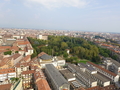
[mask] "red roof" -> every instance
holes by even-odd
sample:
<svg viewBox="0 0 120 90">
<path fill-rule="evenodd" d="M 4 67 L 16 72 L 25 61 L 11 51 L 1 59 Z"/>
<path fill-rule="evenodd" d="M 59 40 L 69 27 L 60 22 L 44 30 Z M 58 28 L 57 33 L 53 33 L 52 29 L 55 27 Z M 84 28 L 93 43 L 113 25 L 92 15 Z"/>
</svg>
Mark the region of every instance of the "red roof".
<svg viewBox="0 0 120 90">
<path fill-rule="evenodd" d="M 25 61 L 29 61 L 31 58 L 31 56 L 29 55 L 26 56 L 22 59 Z"/>
<path fill-rule="evenodd" d="M 19 47 L 15 46 L 10 47 L 12 46 L 0 46 L 0 52 L 4 52 L 14 50 L 15 51 L 19 51 Z"/>
<path fill-rule="evenodd" d="M 25 45 L 30 44 L 29 41 L 17 41 L 18 45 Z"/>
<path fill-rule="evenodd" d="M 114 86 L 116 85 L 111 85 L 113 84 L 103 87 L 98 86 L 85 89 L 86 90 L 119 90 Z M 80 88 L 80 90 L 81 90 L 81 89 Z"/>
<path fill-rule="evenodd" d="M 3 84 L 5 85 L 0 85 L 0 90 L 12 90 L 10 89 L 12 85 L 13 84 Z"/>
<path fill-rule="evenodd" d="M 99 86 L 95 86 L 95 87 L 88 88 L 85 90 L 99 90 L 103 89 Z"/>
<path fill-rule="evenodd" d="M 11 56 L 14 60 L 21 56 L 21 55 L 17 53 L 15 54 L 12 56 Z"/>
<path fill-rule="evenodd" d="M 29 61 L 28 63 L 24 62 L 26 63 L 18 63 L 14 66 L 18 68 L 22 66 L 25 67 L 30 66 L 30 65 Z"/>
<path fill-rule="evenodd" d="M 44 52 L 42 52 L 38 54 L 38 58 L 39 57 L 43 55 L 47 53 Z"/>
<path fill-rule="evenodd" d="M 12 58 L 10 57 L 5 57 L 7 58 L 3 58 L 0 63 L 0 66 L 2 66 L 8 63 Z"/>
<path fill-rule="evenodd" d="M 1 50 L 9 49 L 12 47 L 10 46 L 0 46 L 0 50 L 3 49 Z"/>
<path fill-rule="evenodd" d="M 39 90 L 51 90 L 46 80 L 44 79 L 40 79 L 40 80 L 36 82 L 38 89 Z"/>
<path fill-rule="evenodd" d="M 34 75 L 35 80 L 39 79 L 40 78 L 45 78 L 44 74 L 41 69 L 36 66 L 34 66 L 34 69 L 36 69 Z"/>
<path fill-rule="evenodd" d="M 11 73 L 15 72 L 15 68 L 8 68 L 6 69 L 0 69 L 0 74 L 4 74 Z"/>
<path fill-rule="evenodd" d="M 44 74 L 41 69 L 37 66 L 34 66 L 35 71 L 34 74 L 34 78 L 36 82 L 36 84 L 38 88 L 38 90 L 51 90 L 46 79 L 45 78 Z"/>
<path fill-rule="evenodd" d="M 27 71 L 23 71 L 22 74 L 30 74 L 34 73 L 34 70 L 31 70 Z"/>
</svg>

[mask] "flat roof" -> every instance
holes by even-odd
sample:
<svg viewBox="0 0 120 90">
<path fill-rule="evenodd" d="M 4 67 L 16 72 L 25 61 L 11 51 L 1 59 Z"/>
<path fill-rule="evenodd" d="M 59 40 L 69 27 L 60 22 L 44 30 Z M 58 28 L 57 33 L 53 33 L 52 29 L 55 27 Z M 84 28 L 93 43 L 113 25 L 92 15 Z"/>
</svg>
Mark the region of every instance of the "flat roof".
<svg viewBox="0 0 120 90">
<path fill-rule="evenodd" d="M 75 78 L 75 76 L 73 76 L 73 72 L 72 74 L 67 68 L 66 70 L 62 70 L 60 71 L 63 75 L 64 77 L 68 79 Z"/>
<path fill-rule="evenodd" d="M 77 64 L 81 67 L 82 66 L 86 68 L 91 71 L 96 71 L 92 66 L 87 64 L 81 63 Z"/>
</svg>

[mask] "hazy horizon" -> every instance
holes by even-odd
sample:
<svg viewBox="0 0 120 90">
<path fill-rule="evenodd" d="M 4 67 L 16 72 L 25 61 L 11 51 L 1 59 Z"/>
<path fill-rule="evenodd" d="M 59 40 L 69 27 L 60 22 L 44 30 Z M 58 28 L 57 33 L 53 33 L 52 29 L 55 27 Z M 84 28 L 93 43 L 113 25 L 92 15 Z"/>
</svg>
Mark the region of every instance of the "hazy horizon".
<svg viewBox="0 0 120 90">
<path fill-rule="evenodd" d="M 38 29 L 57 30 L 68 30 L 77 31 L 104 32 L 120 32 L 120 24 L 119 26 L 120 20 L 120 1 L 118 0 L 115 1 L 111 0 L 104 0 L 106 1 L 100 0 L 102 1 L 98 0 L 16 0 L 1 0 L 0 3 L 0 27 L 3 28 L 31 28 Z"/>
</svg>

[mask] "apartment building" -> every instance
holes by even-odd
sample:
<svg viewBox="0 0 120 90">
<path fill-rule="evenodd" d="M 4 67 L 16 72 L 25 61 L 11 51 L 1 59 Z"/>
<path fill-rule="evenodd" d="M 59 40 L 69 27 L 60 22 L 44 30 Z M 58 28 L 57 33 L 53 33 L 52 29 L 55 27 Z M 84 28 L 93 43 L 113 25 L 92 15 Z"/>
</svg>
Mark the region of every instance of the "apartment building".
<svg viewBox="0 0 120 90">
<path fill-rule="evenodd" d="M 28 71 L 30 67 L 29 64 L 30 63 L 18 63 L 15 65 L 16 71 L 16 73 L 17 77 L 21 77 L 21 73 L 24 71 Z"/>
<path fill-rule="evenodd" d="M 34 81 L 35 85 L 34 83 L 35 90 L 51 90 L 51 89 L 47 81 L 45 76 L 44 75 L 44 74 L 40 68 L 36 66 L 34 66 L 34 71 L 35 69 L 34 76 Z"/>
<path fill-rule="evenodd" d="M 34 73 L 34 70 L 30 70 L 28 71 L 23 71 L 21 75 L 21 76 L 23 80 L 22 81 L 23 89 L 32 89 L 34 85 L 34 81 L 33 77 Z"/>
<path fill-rule="evenodd" d="M 10 80 L 11 78 L 16 77 L 16 73 L 15 68 L 3 68 L 5 69 L 0 69 L 0 81 L 3 82 L 6 80 Z"/>
</svg>

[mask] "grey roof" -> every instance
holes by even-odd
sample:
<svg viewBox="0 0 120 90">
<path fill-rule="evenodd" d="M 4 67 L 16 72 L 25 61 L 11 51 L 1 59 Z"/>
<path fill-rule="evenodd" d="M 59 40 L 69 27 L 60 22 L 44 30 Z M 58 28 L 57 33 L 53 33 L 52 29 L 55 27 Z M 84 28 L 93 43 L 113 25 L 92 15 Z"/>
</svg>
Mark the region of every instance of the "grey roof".
<svg viewBox="0 0 120 90">
<path fill-rule="evenodd" d="M 99 73 L 96 74 L 93 74 L 93 76 L 94 76 L 103 82 L 107 82 L 111 80 L 107 78 L 103 75 Z"/>
<path fill-rule="evenodd" d="M 75 73 L 77 72 L 76 65 L 68 63 L 68 70 L 69 68 L 73 70 L 71 71 Z"/>
<path fill-rule="evenodd" d="M 82 76 L 92 83 L 92 82 L 96 82 L 96 80 L 92 79 L 90 75 L 80 70 L 76 72 L 78 73 L 76 74 L 80 75 L 81 73 L 81 77 Z"/>
<path fill-rule="evenodd" d="M 120 67 L 120 63 L 119 62 L 112 59 L 111 58 L 111 62 L 113 62 L 116 66 Z"/>
<path fill-rule="evenodd" d="M 47 60 L 52 59 L 52 56 L 45 54 L 39 57 L 39 58 L 43 60 Z"/>
<path fill-rule="evenodd" d="M 12 40 L 6 40 L 6 45 L 13 45 L 13 43 L 17 40 L 12 39 L 14 40 L 10 39 Z"/>
<path fill-rule="evenodd" d="M 69 66 L 73 69 L 71 70 L 74 70 L 75 73 L 84 77 L 91 82 L 95 82 L 96 80 L 93 79 L 88 75 L 84 72 L 79 69 L 81 68 L 73 64 L 71 64 L 69 62 L 68 66 Z M 70 67 L 68 67 L 68 68 L 69 68 Z"/>
<path fill-rule="evenodd" d="M 75 78 L 75 76 L 73 76 L 73 72 L 72 74 L 67 68 L 66 70 L 62 70 L 60 71 L 63 75 L 64 77 L 68 79 Z"/>
<path fill-rule="evenodd" d="M 70 82 L 71 86 L 74 88 L 78 88 L 82 86 L 78 81 L 74 80 L 75 81 Z"/>
<path fill-rule="evenodd" d="M 55 83 L 56 85 L 57 83 L 58 87 L 62 86 L 64 84 L 68 84 L 67 80 L 63 77 L 61 73 L 52 65 L 54 64 L 47 64 L 45 69 L 48 71 L 49 75 L 51 78 Z"/>
<path fill-rule="evenodd" d="M 87 64 L 81 63 L 77 64 L 81 67 L 81 66 L 86 68 L 90 71 L 96 71 L 92 66 Z"/>
</svg>

